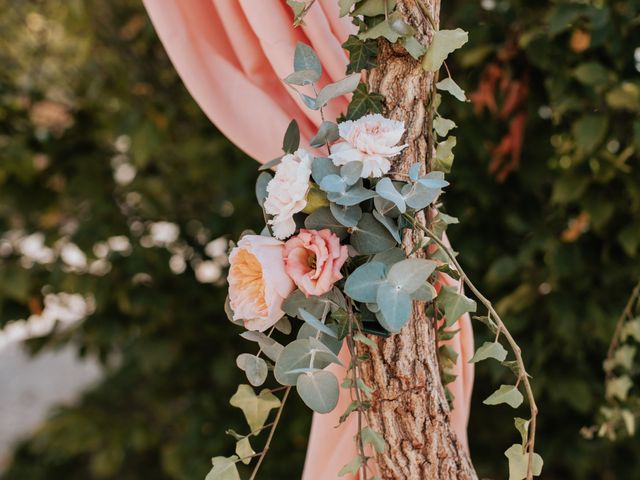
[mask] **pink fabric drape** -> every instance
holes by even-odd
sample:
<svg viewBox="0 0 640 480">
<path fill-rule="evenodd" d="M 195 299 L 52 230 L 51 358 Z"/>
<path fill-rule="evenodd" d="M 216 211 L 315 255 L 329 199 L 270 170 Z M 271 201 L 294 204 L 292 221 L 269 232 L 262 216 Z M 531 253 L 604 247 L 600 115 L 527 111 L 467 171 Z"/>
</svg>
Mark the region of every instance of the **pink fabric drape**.
<svg viewBox="0 0 640 480">
<path fill-rule="evenodd" d="M 309 45 L 317 52 L 324 70 L 321 85 L 343 78 L 347 59 L 341 45 L 353 28 L 347 18 L 338 18 L 338 0 L 318 0 L 310 10 L 302 27 L 293 29 L 291 9 L 282 0 L 143 0 L 157 32 L 170 58 L 189 91 L 206 114 L 222 133 L 246 153 L 262 163 L 280 155 L 282 136 L 290 120 L 294 117 L 299 123 L 303 146 L 314 135 L 321 120 L 319 113 L 306 108 L 293 90 L 280 80 L 293 71 L 292 60 L 296 43 L 300 41 Z M 354 435 L 356 428 L 354 416 L 336 429 L 339 417 L 351 400 L 345 390 L 335 411 L 324 415 L 314 414 L 303 480 L 337 480 L 337 470 L 355 456 Z M 456 366 L 457 380 L 449 386 L 455 396 L 452 423 L 463 445 L 467 445 L 466 431 L 473 380 L 473 365 L 467 363 L 473 353 L 473 337 L 469 316 L 459 319 L 454 328 L 460 328 L 460 333 L 448 343 L 460 354 Z M 330 103 L 325 112 L 326 118 L 333 119 L 346 109 L 347 99 L 338 99 Z M 345 368 L 333 365 L 329 367 L 341 378 Z M 450 278 L 442 276 L 441 283 L 456 284 Z"/>
</svg>

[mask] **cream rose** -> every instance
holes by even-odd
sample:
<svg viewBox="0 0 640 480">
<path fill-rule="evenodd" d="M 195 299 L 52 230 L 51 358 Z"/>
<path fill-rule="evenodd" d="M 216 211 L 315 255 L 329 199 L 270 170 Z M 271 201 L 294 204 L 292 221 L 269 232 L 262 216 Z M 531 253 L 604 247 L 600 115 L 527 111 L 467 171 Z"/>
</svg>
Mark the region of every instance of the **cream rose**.
<svg viewBox="0 0 640 480">
<path fill-rule="evenodd" d="M 283 257 L 284 249 L 284 243 L 271 237 L 255 235 L 245 235 L 229 255 L 230 270 L 228 275 L 229 291 L 229 298 L 234 320 L 243 320 L 245 327 L 249 330 L 263 331 L 276 323 L 284 314 L 281 307 L 284 300 L 294 290 L 295 286 L 285 271 L 285 265 Z"/>
<path fill-rule="evenodd" d="M 306 150 L 298 149 L 295 153 L 285 155 L 278 166 L 276 174 L 267 186 L 267 197 L 264 204 L 265 213 L 274 216 L 268 221 L 273 228 L 273 233 L 276 238 L 283 240 L 294 234 L 296 226 L 292 215 L 303 210 L 307 202 L 306 198 L 309 187 L 309 179 L 311 172 L 312 157 Z"/>
<path fill-rule="evenodd" d="M 293 280 L 296 285 L 307 297 L 311 295 L 317 296 L 329 292 L 336 281 L 342 278 L 340 271 L 346 260 L 348 255 L 346 246 L 341 246 L 338 237 L 328 229 L 319 230 L 321 231 L 301 229 L 298 235 L 294 236 L 285 243 L 284 259 L 286 272 Z"/>
<path fill-rule="evenodd" d="M 404 123 L 386 118 L 379 114 L 366 115 L 355 121 L 345 121 L 338 125 L 340 137 L 344 140 L 332 146 L 330 157 L 336 166 L 341 166 L 351 162 L 361 162 L 363 166 L 361 178 L 380 177 L 388 172 L 390 168 L 389 158 L 399 154 L 407 145 L 397 145 L 404 133 Z"/>
</svg>

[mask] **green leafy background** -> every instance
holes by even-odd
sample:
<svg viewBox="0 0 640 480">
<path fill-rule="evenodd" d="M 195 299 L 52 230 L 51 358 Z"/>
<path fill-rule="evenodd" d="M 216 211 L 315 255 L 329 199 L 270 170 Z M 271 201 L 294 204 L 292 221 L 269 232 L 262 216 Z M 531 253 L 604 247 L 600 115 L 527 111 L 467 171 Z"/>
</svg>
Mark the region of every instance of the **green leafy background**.
<svg viewBox="0 0 640 480">
<path fill-rule="evenodd" d="M 41 429 L 18 446 L 5 479 L 203 479 L 212 456 L 232 454 L 233 441 L 223 430 L 244 425 L 240 412 L 227 404 L 243 375 L 233 360 L 247 345 L 223 314 L 224 287 L 198 282 L 191 267 L 178 276 L 169 269 L 170 252 L 163 248 L 143 248 L 129 226 L 164 220 L 180 225 L 180 241 L 201 256 L 208 240 L 258 227 L 263 219 L 253 193 L 257 165 L 224 139 L 190 98 L 169 62 L 139 2 L 131 0 L 105 2 L 0 0 L 0 229 L 45 232 L 48 246 L 61 239 L 69 225 L 78 225 L 71 238 L 93 259 L 93 245 L 113 235 L 127 235 L 134 246 L 130 255 L 111 254 L 112 270 L 105 276 L 70 273 L 60 264 L 25 268 L 16 256 L 0 257 L 0 324 L 28 316 L 42 299 L 43 289 L 94 294 L 97 311 L 79 326 L 26 344 L 33 353 L 73 343 L 81 355 L 97 355 L 107 368 L 106 380 L 85 394 L 77 406 L 55 409 Z M 509 130 L 512 119 L 445 97 L 441 112 L 458 124 L 455 160 L 446 197 L 446 210 L 462 220 L 448 232 L 468 273 L 495 304 L 523 348 L 540 407 L 538 449 L 545 461 L 544 479 L 632 479 L 640 477 L 637 440 L 584 440 L 579 428 L 593 423 L 604 394 L 601 364 L 615 321 L 640 273 L 640 137 L 639 26 L 640 5 L 633 1 L 591 2 L 459 1 L 444 4 L 443 27 L 469 30 L 469 43 L 447 61 L 454 77 L 469 95 L 478 90 L 488 63 L 498 64 L 505 82 L 522 81 L 528 89 L 517 110 L 527 115 L 520 161 L 502 180 L 488 169 L 495 157 L 494 148 Z M 478 366 L 470 426 L 472 456 L 481 476 L 506 477 L 503 450 L 518 439 L 507 407 L 487 407 L 480 403 L 506 379 L 503 370 L 486 361 Z M 262 478 L 300 478 L 310 414 L 293 395 L 262 473 Z M 130 137 L 128 157 L 138 174 L 126 187 L 114 182 L 112 163 L 118 137 Z M 34 106 L 45 99 L 63 106 L 62 113 L 45 127 L 35 117 Z M 499 84 L 494 91 L 498 108 L 509 100 Z M 492 340 L 478 324 L 476 343 Z M 150 281 L 138 282 L 140 272 L 150 276 Z"/>
</svg>

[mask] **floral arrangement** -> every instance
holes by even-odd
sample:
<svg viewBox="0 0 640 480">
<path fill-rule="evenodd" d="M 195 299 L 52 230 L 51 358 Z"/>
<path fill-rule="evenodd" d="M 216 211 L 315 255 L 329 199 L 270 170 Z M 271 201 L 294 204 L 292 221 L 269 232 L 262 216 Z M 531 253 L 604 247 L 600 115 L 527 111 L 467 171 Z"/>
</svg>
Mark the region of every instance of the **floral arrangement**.
<svg viewBox="0 0 640 480">
<path fill-rule="evenodd" d="M 456 139 L 448 133 L 457 125 L 435 112 L 432 121 L 434 142 L 433 158 L 413 164 L 405 173 L 392 170 L 392 161 L 408 146 L 402 143 L 405 132 L 404 122 L 382 116 L 381 96 L 369 91 L 360 73 L 376 66 L 377 38 L 399 43 L 429 71 L 438 71 L 449 53 L 466 43 L 466 33 L 461 30 L 436 30 L 429 50 L 421 45 L 390 2 L 350 12 L 361 33 L 351 36 L 343 46 L 352 55 L 346 78 L 317 90 L 316 83 L 322 75 L 321 62 L 310 47 L 299 42 L 295 51 L 293 73 L 284 80 L 310 109 L 320 111 L 323 121 L 307 148 L 300 148 L 300 132 L 295 120 L 290 123 L 283 140 L 283 155 L 262 166 L 256 185 L 256 198 L 264 213 L 265 227 L 259 234 L 245 232 L 230 252 L 226 311 L 230 321 L 245 328 L 241 336 L 257 345 L 257 353 L 241 353 L 236 365 L 246 373 L 248 384 L 240 385 L 229 402 L 242 410 L 251 430 L 245 436 L 229 429 L 227 433 L 236 439 L 235 455 L 213 457 L 213 467 L 206 480 L 240 480 L 237 464 L 256 462 L 249 479 L 255 478 L 266 455 L 287 398 L 294 388 L 307 406 L 317 413 L 328 413 L 337 407 L 340 388 L 350 389 L 352 401 L 340 417 L 341 423 L 353 414 L 358 416 L 357 455 L 347 465 L 335 467 L 339 475 L 360 473 L 362 479 L 376 479 L 369 464 L 373 452 L 384 453 L 385 439 L 367 424 L 364 414 L 371 406 L 373 388 L 360 377 L 361 365 L 369 359 L 363 346 L 376 350 L 375 336 L 386 337 L 399 332 L 410 319 L 415 301 L 436 321 L 438 341 L 450 339 L 457 333 L 450 328 L 462 314 L 476 312 L 477 304 L 457 288 L 440 286 L 437 278 L 444 273 L 464 282 L 487 309 L 486 316 L 475 317 L 491 329 L 496 339 L 479 347 L 471 362 L 495 359 L 512 370 L 517 378 L 515 385 L 503 385 L 484 401 L 488 405 L 507 404 L 516 409 L 525 400 L 518 386 L 524 385 L 530 405 L 531 419 L 515 418 L 515 425 L 523 440 L 507 449 L 510 480 L 518 480 L 540 474 L 543 460 L 534 450 L 536 407 L 520 350 L 492 305 L 469 280 L 444 239 L 445 229 L 458 220 L 440 211 L 439 198 L 448 184 L 444 177 L 451 167 Z M 323 109 L 332 99 L 353 93 L 346 116 L 335 122 L 325 120 Z M 452 382 L 457 353 L 444 344 L 437 350 L 443 384 Z M 449 77 L 434 86 L 461 100 L 466 100 L 465 92 Z M 264 448 L 256 454 L 250 442 L 267 428 L 269 432 Z M 291 2 L 299 25 L 311 3 Z M 341 379 L 325 368 L 333 363 L 345 366 L 346 376 Z M 515 360 L 506 360 L 507 352 L 498 340 L 504 335 L 516 356 Z M 279 387 L 253 390 L 264 385 L 270 371 Z M 347 15 L 358 1 L 342 1 L 342 14 Z M 271 411 L 276 410 L 275 419 L 267 424 Z"/>
</svg>

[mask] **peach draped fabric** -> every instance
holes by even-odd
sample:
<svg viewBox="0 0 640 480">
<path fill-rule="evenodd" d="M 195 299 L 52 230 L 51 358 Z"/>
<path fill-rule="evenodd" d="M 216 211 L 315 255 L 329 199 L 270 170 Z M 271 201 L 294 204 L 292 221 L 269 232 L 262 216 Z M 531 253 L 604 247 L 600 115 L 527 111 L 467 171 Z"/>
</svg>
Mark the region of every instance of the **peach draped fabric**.
<svg viewBox="0 0 640 480">
<path fill-rule="evenodd" d="M 292 72 L 293 52 L 298 41 L 308 44 L 318 53 L 324 70 L 321 85 L 344 78 L 347 57 L 340 45 L 354 29 L 347 18 L 338 18 L 338 0 L 318 0 L 310 10 L 302 27 L 293 29 L 291 12 L 284 0 L 143 0 L 161 41 L 188 90 L 209 118 L 224 135 L 249 155 L 262 163 L 280 155 L 282 138 L 289 121 L 294 118 L 299 122 L 303 147 L 315 133 L 321 119 L 319 113 L 305 108 L 297 94 L 280 80 Z M 329 414 L 314 415 L 303 479 L 308 480 L 337 480 L 337 470 L 355 456 L 355 415 L 337 428 L 339 417 L 350 401 L 348 391 L 343 391 L 337 408 Z M 463 445 L 467 445 L 466 431 L 473 378 L 473 366 L 467 362 L 473 353 L 473 338 L 470 320 L 466 315 L 452 328 L 461 328 L 460 333 L 450 343 L 460 355 L 456 366 L 457 380 L 449 386 L 455 396 L 452 423 Z M 331 102 L 324 115 L 331 120 L 346 109 L 347 99 L 342 98 Z M 344 367 L 329 367 L 340 377 L 344 375 Z M 455 284 L 449 277 L 442 277 L 442 283 Z"/>
</svg>

